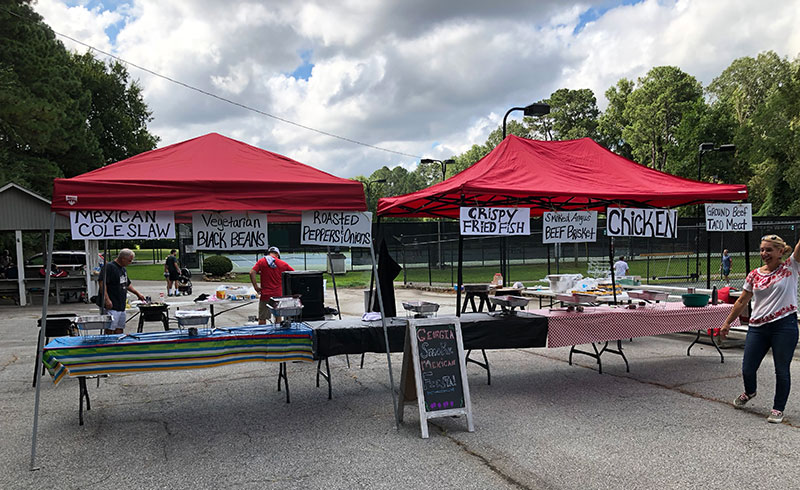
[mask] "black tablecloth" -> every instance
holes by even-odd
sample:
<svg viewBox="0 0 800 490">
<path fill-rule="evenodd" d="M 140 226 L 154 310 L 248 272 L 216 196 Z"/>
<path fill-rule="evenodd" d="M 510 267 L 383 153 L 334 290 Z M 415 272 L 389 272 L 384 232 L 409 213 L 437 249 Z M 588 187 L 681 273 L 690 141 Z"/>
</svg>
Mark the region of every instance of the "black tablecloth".
<svg viewBox="0 0 800 490">
<path fill-rule="evenodd" d="M 546 347 L 548 327 L 546 317 L 518 311 L 514 316 L 503 316 L 498 313 L 468 313 L 461 316 L 461 326 L 465 349 L 498 349 L 540 347 Z M 366 352 L 384 353 L 385 349 L 384 333 L 380 321 L 366 324 L 356 319 L 313 322 L 305 322 L 313 329 L 314 353 L 315 359 L 322 359 L 332 356 L 344 354 L 358 354 Z M 393 353 L 403 351 L 407 322 L 405 318 L 389 318 L 387 322 L 390 349 Z M 444 322 L 453 317 L 438 317 Z"/>
</svg>

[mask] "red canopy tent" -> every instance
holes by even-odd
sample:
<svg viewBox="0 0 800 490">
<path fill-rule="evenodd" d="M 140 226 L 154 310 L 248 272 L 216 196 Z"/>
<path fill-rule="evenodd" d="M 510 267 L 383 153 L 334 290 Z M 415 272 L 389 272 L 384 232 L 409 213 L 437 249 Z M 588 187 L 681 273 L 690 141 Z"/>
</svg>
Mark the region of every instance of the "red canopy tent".
<svg viewBox="0 0 800 490">
<path fill-rule="evenodd" d="M 288 158 L 215 133 L 206 135 L 147 152 L 69 179 L 55 179 L 52 206 L 53 211 L 86 210 L 170 210 L 177 211 L 219 210 L 230 211 L 252 210 L 296 213 L 311 209 L 366 211 L 366 206 L 362 183 L 357 181 L 340 178 Z"/>
<path fill-rule="evenodd" d="M 415 193 L 379 199 L 378 216 L 459 218 L 459 206 L 530 207 L 532 215 L 541 215 L 544 211 L 589 210 L 603 211 L 609 205 L 666 208 L 697 203 L 747 200 L 747 189 L 745 185 L 713 184 L 686 179 L 651 169 L 613 153 L 588 138 L 564 141 L 541 141 L 525 139 L 513 135 L 508 137 L 490 153 L 472 166 L 451 178 Z"/>
<path fill-rule="evenodd" d="M 411 194 L 378 199 L 378 217 L 443 217 L 459 219 L 461 207 L 529 207 L 533 217 L 548 211 L 592 210 L 603 211 L 609 206 L 652 208 L 668 208 L 683 205 L 746 200 L 748 196 L 746 185 L 715 184 L 690 180 L 654 170 L 615 154 L 588 138 L 563 141 L 537 141 L 510 135 L 491 152 L 472 166 L 447 180 Z M 457 308 L 460 312 L 462 275 L 463 236 L 459 234 Z M 508 280 L 508 266 L 501 246 L 501 269 Z"/>
<path fill-rule="evenodd" d="M 56 214 L 74 210 L 135 211 L 171 210 L 185 219 L 192 211 L 261 211 L 270 213 L 270 221 L 282 221 L 299 218 L 300 212 L 306 210 L 367 211 L 363 183 L 334 176 L 283 156 L 213 133 L 196 138 L 147 152 L 69 179 L 55 179 L 51 208 L 52 212 L 46 269 L 50 270 L 53 245 L 53 231 Z M 36 383 L 36 389 L 31 462 L 31 470 L 35 467 L 40 389 L 41 383 Z M 380 307 L 386 345 L 387 357 L 396 421 L 397 411 L 382 299 Z M 43 303 L 39 350 L 37 360 L 41 359 L 47 319 L 47 294 Z M 45 291 L 49 290 L 50 276 L 45 277 Z M 370 247 L 374 274 L 375 270 L 374 250 Z"/>
</svg>

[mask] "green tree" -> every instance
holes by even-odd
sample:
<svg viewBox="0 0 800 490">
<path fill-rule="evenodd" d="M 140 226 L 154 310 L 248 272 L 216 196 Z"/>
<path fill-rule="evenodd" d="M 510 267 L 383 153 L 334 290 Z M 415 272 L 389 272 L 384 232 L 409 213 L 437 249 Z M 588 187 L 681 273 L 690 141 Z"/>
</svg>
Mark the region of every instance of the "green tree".
<svg viewBox="0 0 800 490">
<path fill-rule="evenodd" d="M 651 69 L 645 76 L 638 79 L 637 88 L 630 94 L 623 115 L 630 123 L 623 129 L 622 138 L 631 145 L 633 158 L 640 163 L 648 165 L 658 170 L 664 170 L 670 157 L 675 157 L 677 144 L 675 133 L 684 114 L 701 111 L 703 102 L 701 85 L 695 78 L 685 73 L 676 67 L 662 66 Z"/>
<path fill-rule="evenodd" d="M 579 89 L 575 90 L 563 88 L 557 90 L 544 102 L 550 105 L 550 111 L 548 115 L 533 117 L 525 117 L 524 121 L 529 133 L 544 136 L 546 140 L 561 140 L 576 139 L 586 137 L 595 138 L 597 134 L 599 111 L 597 107 L 595 94 L 589 89 Z"/>
<path fill-rule="evenodd" d="M 107 64 L 95 58 L 89 53 L 81 55 L 74 54 L 73 59 L 83 86 L 91 92 L 91 107 L 88 123 L 91 131 L 100 146 L 104 164 L 113 163 L 154 148 L 160 139 L 147 131 L 147 123 L 152 120 L 152 115 L 143 100 L 140 86 L 136 81 L 132 81 L 125 67 L 117 61 Z"/>
<path fill-rule="evenodd" d="M 52 191 L 52 180 L 57 177 L 71 177 L 103 165 L 106 153 L 111 158 L 126 157 L 154 147 L 156 139 L 148 134 L 144 123 L 150 120 L 137 86 L 122 87 L 127 99 L 103 98 L 110 79 L 127 84 L 127 74 L 123 67 L 111 67 L 111 74 L 100 76 L 97 63 L 89 63 L 90 56 L 74 58 L 55 37 L 53 32 L 30 7 L 30 2 L 25 0 L 3 0 L 0 12 L 0 185 L 12 180 L 48 197 Z M 138 126 L 124 121 L 118 123 L 119 115 L 127 110 L 129 120 L 139 122 Z M 115 140 L 98 138 L 103 134 L 111 134 Z M 114 131 L 99 129 L 114 126 Z M 118 151 L 123 146 L 128 153 Z"/>
<path fill-rule="evenodd" d="M 794 214 L 798 212 L 796 170 L 798 163 L 797 91 L 798 80 L 798 60 L 791 62 L 769 50 L 754 57 L 745 57 L 737 59 L 716 78 L 712 81 L 707 90 L 714 110 L 729 114 L 732 142 L 736 144 L 738 165 L 732 168 L 731 172 L 738 182 L 747 182 L 751 201 L 757 214 L 764 215 Z"/>
<path fill-rule="evenodd" d="M 633 159 L 632 146 L 623 139 L 623 130 L 631 123 L 625 115 L 628 99 L 636 84 L 631 80 L 623 78 L 619 80 L 615 86 L 609 88 L 605 93 L 608 104 L 607 108 L 599 118 L 598 125 L 598 142 L 610 150 L 628 159 Z"/>
</svg>

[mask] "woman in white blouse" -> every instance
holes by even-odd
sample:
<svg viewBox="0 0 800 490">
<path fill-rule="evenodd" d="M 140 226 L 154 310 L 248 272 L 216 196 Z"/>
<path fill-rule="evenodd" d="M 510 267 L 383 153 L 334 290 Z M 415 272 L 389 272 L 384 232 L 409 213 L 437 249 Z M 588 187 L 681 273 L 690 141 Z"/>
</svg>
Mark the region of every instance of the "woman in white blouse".
<svg viewBox="0 0 800 490">
<path fill-rule="evenodd" d="M 725 321 L 720 333 L 723 338 L 729 333 L 731 323 L 740 314 L 753 298 L 753 305 L 745 344 L 742 368 L 744 392 L 732 402 L 736 408 L 741 408 L 756 395 L 758 367 L 771 347 L 775 367 L 776 383 L 773 407 L 767 421 L 773 423 L 782 423 L 786 403 L 790 392 L 790 365 L 798 340 L 797 299 L 798 277 L 800 270 L 800 242 L 795 246 L 792 255 L 784 261 L 783 257 L 793 250 L 778 235 L 767 235 L 761 238 L 760 255 L 764 265 L 750 272 L 745 281 L 742 294 Z"/>
</svg>

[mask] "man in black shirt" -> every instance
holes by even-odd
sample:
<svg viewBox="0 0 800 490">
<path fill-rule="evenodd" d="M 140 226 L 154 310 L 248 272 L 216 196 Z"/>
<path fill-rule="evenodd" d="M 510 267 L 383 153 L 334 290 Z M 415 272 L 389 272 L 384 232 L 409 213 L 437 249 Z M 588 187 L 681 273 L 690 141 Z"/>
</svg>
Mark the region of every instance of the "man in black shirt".
<svg viewBox="0 0 800 490">
<path fill-rule="evenodd" d="M 164 274 L 167 282 L 167 296 L 178 296 L 178 280 L 180 276 L 180 266 L 176 256 L 177 249 L 172 249 L 169 255 L 166 259 L 165 266 L 165 270 Z"/>
<path fill-rule="evenodd" d="M 104 298 L 103 307 L 112 318 L 112 322 L 109 328 L 105 330 L 103 334 L 119 334 L 124 332 L 126 317 L 125 310 L 128 290 L 136 295 L 138 299 L 144 301 L 145 297 L 134 288 L 128 278 L 126 268 L 133 260 L 135 255 L 131 249 L 121 249 L 117 258 L 108 264 L 100 271 L 99 282 L 100 292 L 98 296 Z M 107 283 L 108 287 L 104 287 Z"/>
</svg>

